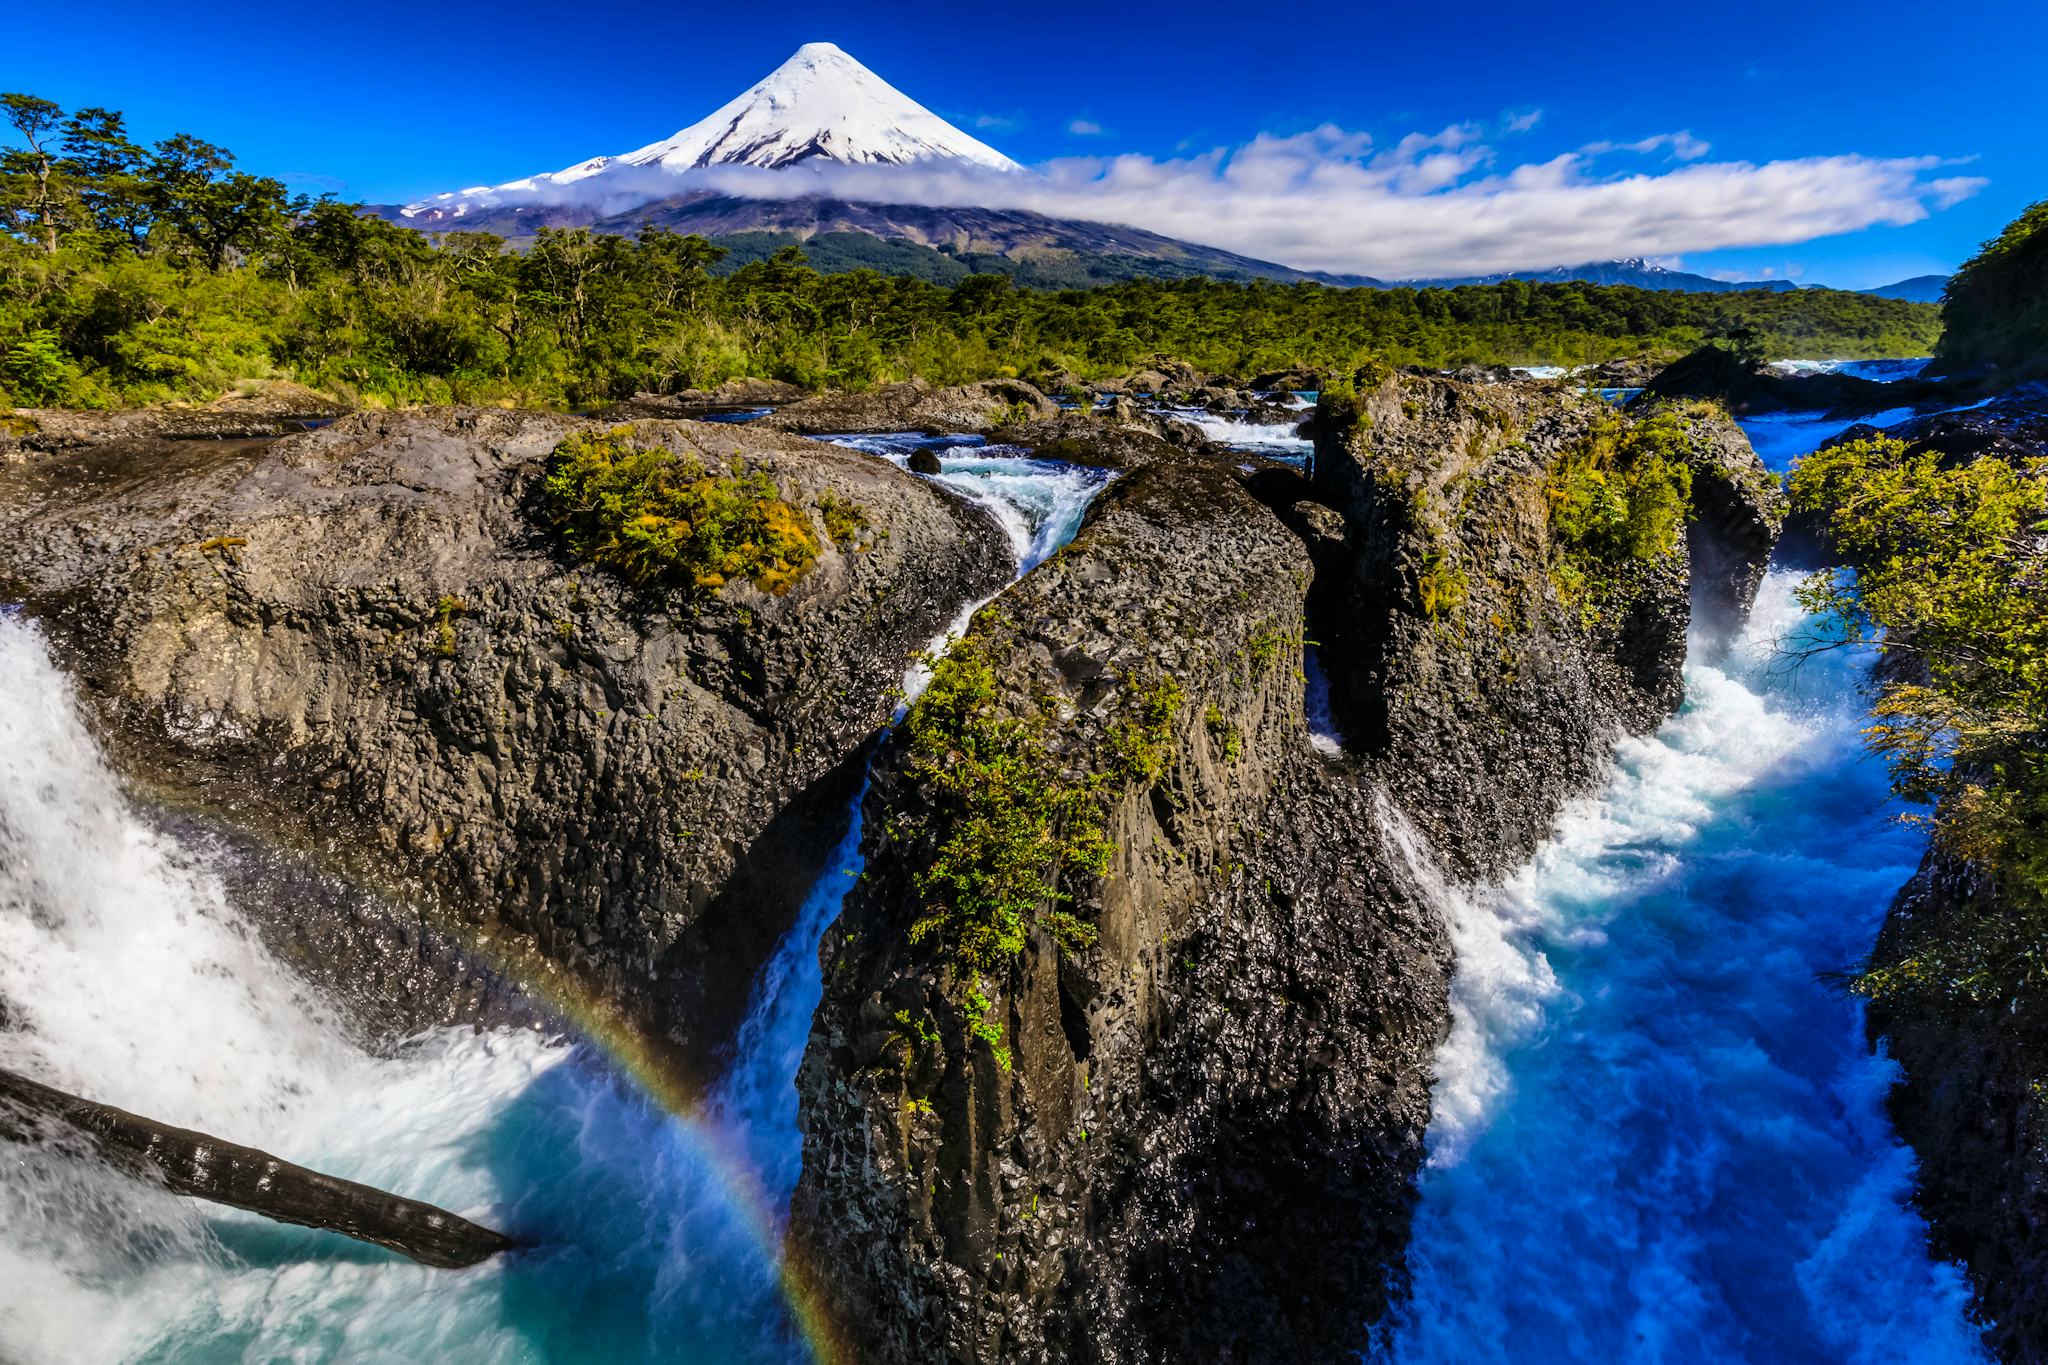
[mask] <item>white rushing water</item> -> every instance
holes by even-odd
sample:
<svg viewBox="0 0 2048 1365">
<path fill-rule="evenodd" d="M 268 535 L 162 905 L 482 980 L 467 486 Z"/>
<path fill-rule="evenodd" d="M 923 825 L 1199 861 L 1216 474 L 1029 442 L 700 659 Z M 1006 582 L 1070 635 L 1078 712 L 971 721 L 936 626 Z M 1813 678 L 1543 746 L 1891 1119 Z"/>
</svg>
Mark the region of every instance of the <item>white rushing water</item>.
<svg viewBox="0 0 2048 1365">
<path fill-rule="evenodd" d="M 1724 656 L 1695 641 L 1682 712 L 1654 735 L 1625 742 L 1605 792 L 1572 808 L 1533 864 L 1499 889 L 1442 892 L 1459 961 L 1412 1250 L 1413 1297 L 1384 1328 L 1377 1354 L 1386 1361 L 1977 1362 L 1960 1271 L 1928 1259 L 1924 1225 L 1908 1205 L 1913 1165 L 1882 1112 L 1895 1067 L 1866 1047 L 1860 1006 L 1824 977 L 1857 963 L 1919 855 L 1919 838 L 1889 819 L 1885 771 L 1860 748 L 1859 658 L 1834 652 L 1793 669 L 1774 646 L 1802 624 L 1791 574 L 1772 572 L 1747 630 Z"/>
<path fill-rule="evenodd" d="M 1166 407 L 1159 410 L 1195 427 L 1208 439 L 1229 449 L 1255 454 L 1286 463 L 1305 464 L 1313 454 L 1313 442 L 1297 432 L 1301 418 L 1275 423 L 1253 422 L 1238 413 L 1215 413 L 1200 408 Z M 1297 395 L 1289 395 L 1302 410 L 1312 406 Z"/>
<path fill-rule="evenodd" d="M 1312 746 L 1325 756 L 1336 757 L 1343 752 L 1344 739 L 1335 722 L 1328 678 L 1322 666 L 1319 646 L 1312 642 L 1305 642 L 1303 651 L 1304 715 Z"/>
<path fill-rule="evenodd" d="M 1868 360 L 1830 359 L 1787 359 L 1771 362 L 1767 369 L 1790 378 L 1833 373 L 1880 382 L 1894 382 L 1918 377 L 1931 361 L 1932 357 L 1914 357 Z"/>
<path fill-rule="evenodd" d="M 121 791 L 34 627 L 0 615 L 0 992 L 12 1027 L 0 1030 L 0 1063 L 67 1089 L 446 1207 L 536 1244 L 465 1272 L 434 1271 L 339 1238 L 153 1192 L 57 1155 L 30 1155 L 0 1184 L 0 1362 L 458 1361 L 555 1363 L 789 1361 L 808 1353 L 778 1288 L 779 1233 L 801 1161 L 793 1080 L 819 993 L 817 943 L 858 872 L 858 800 L 846 836 L 757 987 L 732 1068 L 702 1116 L 669 1116 L 589 1043 L 516 1029 L 435 1031 L 382 1058 L 357 1045 L 347 1024 L 258 944 L 211 857 L 163 833 Z M 1022 572 L 1069 539 L 1107 474 L 979 449 L 945 457 L 940 480 L 991 507 L 1010 534 Z M 901 460 L 918 437 L 876 451 Z"/>
</svg>

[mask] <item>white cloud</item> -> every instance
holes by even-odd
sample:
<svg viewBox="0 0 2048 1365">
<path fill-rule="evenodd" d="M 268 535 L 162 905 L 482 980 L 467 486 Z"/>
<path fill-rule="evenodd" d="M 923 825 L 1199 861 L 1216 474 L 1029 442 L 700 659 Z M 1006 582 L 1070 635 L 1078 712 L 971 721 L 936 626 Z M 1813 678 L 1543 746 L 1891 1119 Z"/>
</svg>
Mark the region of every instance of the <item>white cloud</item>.
<svg viewBox="0 0 2048 1365">
<path fill-rule="evenodd" d="M 1504 134 L 1513 135 L 1528 132 L 1537 126 L 1545 111 L 1539 107 L 1526 110 L 1505 112 L 1502 121 L 1502 130 Z"/>
<path fill-rule="evenodd" d="M 1767 266 L 1737 269 L 1717 269 L 1707 272 L 1711 278 L 1727 282 L 1782 279 L 1795 281 L 1804 276 L 1805 268 L 1803 264 L 1794 262 L 1779 266 Z"/>
<path fill-rule="evenodd" d="M 1161 160 L 1138 155 L 1062 158 L 1016 174 L 946 166 L 846 166 L 812 161 L 780 172 L 724 166 L 685 175 L 623 168 L 569 184 L 465 197 L 475 204 L 534 200 L 600 202 L 611 212 L 695 187 L 770 199 L 819 194 L 870 202 L 1007 208 L 1137 227 L 1301 268 L 1398 278 L 1539 268 L 1629 256 L 1672 256 L 1727 248 L 1785 245 L 1869 227 L 1913 223 L 1978 191 L 1981 178 L 1927 178 L 1944 159 L 1826 155 L 1762 162 L 1704 160 L 1706 145 L 1682 132 L 1506 166 L 1474 125 L 1458 124 L 1378 149 L 1369 136 L 1329 126 L 1289 137 L 1262 135 L 1243 145 Z M 1683 163 L 1657 170 L 1609 171 L 1597 160 L 1607 151 L 1666 151 Z"/>
<path fill-rule="evenodd" d="M 996 133 L 1015 132 L 1027 126 L 1028 118 L 1021 109 L 1005 112 L 979 112 L 967 118 L 955 120 L 964 123 L 978 131 Z"/>
<path fill-rule="evenodd" d="M 1698 160 L 1711 150 L 1710 144 L 1693 136 L 1690 131 L 1682 131 L 1656 135 L 1628 143 L 1601 141 L 1588 144 L 1580 149 L 1581 154 L 1589 157 L 1618 152 L 1626 152 L 1643 155 L 1665 148 L 1669 149 L 1671 159 L 1679 161 Z"/>
<path fill-rule="evenodd" d="M 1933 193 L 1933 205 L 1936 210 L 1946 209 L 1975 195 L 1991 183 L 1984 177 L 1948 177 L 1929 182 L 1928 189 Z"/>
<path fill-rule="evenodd" d="M 1100 123 L 1084 118 L 1077 117 L 1069 122 L 1067 126 L 1067 131 L 1078 136 L 1091 137 L 1103 135 L 1106 130 Z"/>
</svg>

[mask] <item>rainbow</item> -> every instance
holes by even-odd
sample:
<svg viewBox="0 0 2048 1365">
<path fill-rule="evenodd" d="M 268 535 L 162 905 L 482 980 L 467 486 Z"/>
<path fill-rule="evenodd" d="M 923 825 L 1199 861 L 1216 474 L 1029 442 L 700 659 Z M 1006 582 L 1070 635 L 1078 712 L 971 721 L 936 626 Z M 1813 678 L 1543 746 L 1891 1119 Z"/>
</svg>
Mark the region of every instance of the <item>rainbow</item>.
<svg viewBox="0 0 2048 1365">
<path fill-rule="evenodd" d="M 677 1058 L 654 1046 L 615 1004 L 600 997 L 559 966 L 541 956 L 530 942 L 467 926 L 464 941 L 494 972 L 523 986 L 573 1029 L 575 1037 L 597 1049 L 611 1066 L 675 1121 L 680 1136 L 725 1198 L 747 1236 L 768 1264 L 774 1265 L 783 1305 L 815 1365 L 841 1365 L 856 1358 L 824 1306 L 825 1300 L 810 1269 L 786 1254 L 780 1213 L 736 1137 L 704 1113 L 700 1098 L 707 1089 L 682 1072 Z"/>
</svg>

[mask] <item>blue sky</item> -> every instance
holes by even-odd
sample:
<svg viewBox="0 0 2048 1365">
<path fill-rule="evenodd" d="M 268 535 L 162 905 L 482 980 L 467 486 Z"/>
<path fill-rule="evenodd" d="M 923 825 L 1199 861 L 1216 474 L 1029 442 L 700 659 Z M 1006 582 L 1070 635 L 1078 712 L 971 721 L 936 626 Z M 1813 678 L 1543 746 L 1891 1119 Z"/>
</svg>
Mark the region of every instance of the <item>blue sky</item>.
<svg viewBox="0 0 2048 1365">
<path fill-rule="evenodd" d="M 1918 182 L 1983 180 L 1982 187 L 1920 192 L 1921 221 L 1747 247 L 1684 251 L 1687 268 L 1855 287 L 1952 267 L 2030 201 L 2048 196 L 2048 141 L 2038 100 L 2040 52 L 2048 48 L 2048 5 L 1906 3 L 1643 6 L 1612 23 L 1545 6 L 1357 4 L 1323 10 L 1235 5 L 1011 7 L 945 5 L 399 5 L 370 0 L 347 9 L 217 3 L 205 11 L 114 2 L 93 7 L 89 38 L 76 11 L 22 6 L 0 58 L 0 89 L 25 89 L 66 104 L 121 107 L 145 137 L 187 130 L 231 147 L 247 168 L 377 203 L 511 178 L 659 139 L 729 99 L 808 40 L 835 41 L 900 89 L 1021 161 L 1132 153 L 1159 162 L 1330 126 L 1370 137 L 1376 154 L 1413 135 L 1478 151 L 1467 174 L 1497 177 L 1574 152 L 1581 177 L 1660 176 L 1706 166 L 1848 156 L 1895 168 L 1906 158 L 1931 158 Z M 1352 211 L 1368 221 L 1317 224 L 1322 234 L 1429 233 L 1425 222 L 1389 229 L 1369 212 L 1305 200 L 1299 216 L 1325 220 Z M 1743 201 L 1734 234 L 1804 236 L 1814 223 L 1782 220 Z M 1504 228 L 1544 244 L 1554 218 Z M 1739 177 L 1686 192 L 1738 199 Z M 1315 249 L 1283 231 L 1270 244 L 1299 256 Z M 1668 209 L 1646 200 L 1645 224 Z"/>
</svg>

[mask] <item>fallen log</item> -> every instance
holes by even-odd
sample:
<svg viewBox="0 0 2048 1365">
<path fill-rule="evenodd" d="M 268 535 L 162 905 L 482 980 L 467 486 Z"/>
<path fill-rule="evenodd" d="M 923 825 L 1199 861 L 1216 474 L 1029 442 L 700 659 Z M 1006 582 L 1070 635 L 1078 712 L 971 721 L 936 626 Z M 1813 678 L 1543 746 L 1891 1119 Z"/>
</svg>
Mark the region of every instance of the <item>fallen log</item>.
<svg viewBox="0 0 2048 1365">
<path fill-rule="evenodd" d="M 332 1231 L 393 1250 L 425 1265 L 441 1268 L 463 1268 L 520 1245 L 514 1239 L 430 1205 L 296 1165 L 261 1151 L 156 1121 L 66 1093 L 14 1073 L 0 1070 L 0 1137 L 20 1142 L 76 1137 L 92 1155 L 119 1170 L 181 1194 L 250 1211 L 277 1221 Z"/>
</svg>

